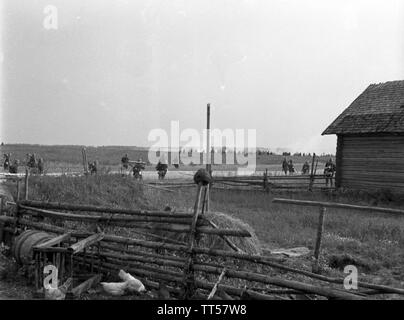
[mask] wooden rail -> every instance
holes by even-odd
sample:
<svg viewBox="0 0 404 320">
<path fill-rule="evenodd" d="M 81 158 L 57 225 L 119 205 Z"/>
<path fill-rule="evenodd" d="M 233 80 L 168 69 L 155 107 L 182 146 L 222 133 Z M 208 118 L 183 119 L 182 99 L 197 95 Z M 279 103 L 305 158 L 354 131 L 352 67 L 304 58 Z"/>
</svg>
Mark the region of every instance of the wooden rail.
<svg viewBox="0 0 404 320">
<path fill-rule="evenodd" d="M 175 245 L 136 239 L 106 234 L 101 241 L 101 246 L 109 250 L 114 249 L 118 254 L 109 253 L 103 251 L 101 257 L 107 257 L 114 260 L 107 263 L 103 262 L 100 268 L 107 268 L 119 269 L 122 263 L 112 261 L 132 260 L 140 262 L 136 264 L 131 262 L 131 272 L 136 275 L 149 276 L 155 279 L 161 279 L 165 277 L 165 280 L 170 281 L 175 273 L 162 270 L 163 269 L 153 269 L 145 266 L 146 262 L 163 266 L 182 267 L 184 258 L 177 257 L 176 259 L 163 255 L 153 254 L 145 252 L 145 258 L 141 258 L 139 254 L 140 250 L 128 249 L 127 246 L 137 246 L 140 248 L 163 249 L 186 253 L 190 250 L 187 245 Z M 272 257 L 266 257 L 221 250 L 215 250 L 207 248 L 194 247 L 192 251 L 197 255 L 218 256 L 222 258 L 238 259 L 268 266 L 285 271 L 295 273 L 299 273 L 308 277 L 330 283 L 338 284 L 342 287 L 343 279 L 331 278 L 306 271 L 292 268 L 280 263 L 283 260 Z M 324 290 L 317 285 L 306 286 L 305 283 L 284 281 L 281 279 L 269 278 L 247 272 L 238 271 L 230 269 L 229 277 L 240 278 L 256 282 L 261 282 L 287 288 L 291 288 L 305 292 L 337 298 L 355 299 L 363 297 L 354 294 L 350 294 L 346 297 L 343 290 Z M 22 218 L 18 221 L 22 225 L 49 232 L 55 232 L 65 234 L 67 230 L 63 228 L 36 222 Z M 386 286 L 358 282 L 359 288 L 369 288 L 381 293 L 389 293 L 404 294 L 404 289 L 395 288 Z M 194 265 L 195 271 L 205 272 L 215 274 L 222 272 L 222 267 L 198 263 Z M 85 233 L 71 230 L 71 235 L 73 238 L 80 239 L 88 238 L 92 233 Z M 2 216 L 0 221 L 13 225 L 16 221 L 11 217 Z M 104 242 L 125 245 L 126 249 L 104 244 Z M 261 299 L 269 298 L 269 296 L 261 296 L 258 292 L 251 290 L 254 296 Z M 231 293 L 239 293 L 243 290 L 234 288 L 227 292 Z M 204 287 L 198 279 L 195 286 L 199 288 Z M 223 285 L 219 285 L 219 287 L 228 289 L 228 286 Z M 119 254 L 123 249 L 126 254 Z M 178 283 L 182 283 L 183 278 L 180 278 Z"/>
<path fill-rule="evenodd" d="M 274 203 L 307 206 L 311 206 L 319 208 L 319 222 L 318 222 L 316 239 L 314 253 L 314 262 L 312 267 L 312 271 L 316 273 L 320 273 L 319 264 L 319 260 L 321 248 L 322 238 L 324 227 L 324 222 L 325 218 L 326 208 L 347 209 L 359 211 L 373 212 L 387 214 L 400 217 L 404 217 L 404 210 L 400 209 L 384 208 L 380 207 L 355 205 L 338 203 L 302 200 L 275 198 L 272 202 Z"/>
<path fill-rule="evenodd" d="M 381 207 L 367 206 L 355 205 L 338 203 L 328 202 L 324 202 L 304 200 L 284 199 L 278 198 L 273 199 L 273 203 L 277 203 L 297 205 L 310 206 L 329 208 L 346 209 L 362 211 L 367 211 L 367 212 L 371 211 L 375 212 L 391 214 L 397 216 L 404 216 L 404 210 L 402 209 L 385 208 Z"/>
<path fill-rule="evenodd" d="M 365 210 L 372 210 L 401 216 L 404 210 L 384 208 L 357 206 L 311 201 L 284 199 L 275 199 L 274 202 L 292 204 L 317 206 L 320 210 L 313 272 L 293 268 L 283 263 L 286 259 L 275 256 L 250 255 L 246 253 L 199 247 L 196 235 L 204 233 L 221 236 L 226 240 L 226 236 L 241 237 L 251 235 L 244 230 L 221 229 L 216 226 L 205 227 L 203 214 L 182 212 L 153 211 L 80 205 L 65 203 L 48 203 L 26 200 L 22 201 L 18 198 L 15 204 L 15 216 L 0 216 L 0 225 L 4 226 L 3 230 L 14 232 L 23 230 L 28 227 L 62 235 L 46 242 L 42 249 L 46 252 L 47 246 L 60 245 L 64 241 L 69 242 L 67 247 L 52 247 L 53 252 L 62 254 L 66 252 L 81 266 L 90 266 L 100 272 L 107 272 L 124 268 L 151 286 L 159 285 L 152 281 L 164 281 L 171 284 L 175 283 L 171 290 L 182 296 L 185 292 L 179 289 L 186 284 L 190 297 L 197 293 L 194 289 L 208 290 L 207 294 L 199 293 L 206 297 L 212 297 L 212 292 L 223 290 L 229 294 L 243 296 L 246 292 L 251 297 L 258 299 L 273 299 L 269 292 L 286 295 L 291 294 L 308 293 L 335 299 L 360 299 L 367 298 L 365 289 L 380 294 L 404 294 L 404 289 L 366 283 L 358 280 L 359 291 L 351 292 L 343 289 L 343 279 L 327 277 L 317 273 L 326 211 L 326 207 L 333 207 Z M 154 223 L 151 229 L 190 234 L 189 243 L 175 244 L 167 242 L 163 239 L 159 242 L 107 234 L 100 230 L 99 226 L 121 226 L 136 229 L 139 224 Z M 78 231 L 45 223 L 54 219 L 86 222 L 95 224 L 98 233 Z M 311 278 L 311 284 L 267 275 L 268 267 Z M 260 283 L 266 286 L 265 290 L 238 288 L 224 284 L 224 278 L 231 278 L 252 284 Z M 224 183 L 246 184 L 261 187 L 264 183 L 263 177 L 247 177 L 239 180 L 233 178 L 223 179 Z M 296 177 L 298 176 L 279 177 L 282 181 L 295 179 L 304 183 L 315 176 L 315 172 L 312 176 Z M 100 276 L 94 276 L 78 288 L 80 292 L 92 284 L 100 281 Z M 214 284 L 194 277 L 194 272 L 207 277 L 220 276 Z M 243 263 L 235 268 L 235 259 L 241 262 L 251 262 L 249 270 L 242 270 Z M 314 281 L 321 281 L 327 283 L 327 287 Z M 221 262 L 211 261 L 218 256 Z M 155 223 L 166 224 L 156 228 Z M 276 178 L 269 176 L 269 183 Z M 198 203 L 201 195 L 198 191 Z M 166 254 L 165 249 L 171 253 Z"/>
</svg>

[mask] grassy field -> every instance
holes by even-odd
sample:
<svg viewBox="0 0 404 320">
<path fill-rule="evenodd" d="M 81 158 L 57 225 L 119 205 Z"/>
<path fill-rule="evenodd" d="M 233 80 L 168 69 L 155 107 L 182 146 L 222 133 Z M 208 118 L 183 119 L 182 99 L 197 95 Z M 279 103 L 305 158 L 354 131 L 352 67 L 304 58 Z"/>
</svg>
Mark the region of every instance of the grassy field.
<svg viewBox="0 0 404 320">
<path fill-rule="evenodd" d="M 23 144 L 7 144 L 0 147 L 1 154 L 8 153 L 12 153 L 11 160 L 18 159 L 24 165 L 27 153 L 34 153 L 45 160 L 45 172 L 51 173 L 56 172 L 61 172 L 65 173 L 72 172 L 80 172 L 83 170 L 82 163 L 82 148 L 85 146 L 73 145 L 45 145 Z M 140 158 L 147 162 L 148 157 L 148 151 L 144 148 L 129 146 L 101 146 L 97 147 L 87 146 L 86 149 L 88 161 L 98 160 L 99 164 L 99 169 L 103 172 L 118 171 L 120 167 L 120 162 L 122 157 L 126 152 L 131 160 L 136 160 Z M 257 171 L 262 171 L 266 169 L 270 171 L 282 171 L 281 164 L 284 156 L 278 155 L 256 154 Z M 295 165 L 295 169 L 300 171 L 303 163 L 308 160 L 311 165 L 311 156 L 292 156 L 286 156 L 287 160 L 291 159 Z M 215 170 L 235 170 L 238 166 L 230 164 L 225 165 L 218 164 L 213 166 Z M 181 165 L 179 170 L 187 170 L 194 171 L 202 165 Z M 320 156 L 318 169 L 322 170 L 324 163 L 328 160 L 329 156 Z M 145 170 L 154 170 L 154 165 L 149 164 Z M 169 170 L 175 170 L 173 166 L 170 166 Z"/>
<path fill-rule="evenodd" d="M 331 274 L 341 271 L 344 255 L 349 255 L 350 262 L 357 266 L 363 278 L 374 282 L 404 287 L 404 218 L 390 217 L 377 214 L 352 212 L 354 211 L 328 209 L 326 217 L 323 245 L 322 267 Z M 404 208 L 404 202 L 381 195 L 373 195 L 361 193 L 345 193 L 333 194 L 302 192 L 296 193 L 285 192 L 274 194 L 252 191 L 212 190 L 211 197 L 211 210 L 227 213 L 249 224 L 255 231 L 263 247 L 269 249 L 305 246 L 313 250 L 319 212 L 314 208 L 272 204 L 273 197 L 331 201 L 399 208 Z M 196 188 L 185 188 L 171 192 L 164 191 L 138 184 L 132 179 L 115 175 L 99 176 L 92 177 L 32 177 L 31 181 L 30 198 L 36 200 L 65 202 L 147 209 L 161 209 L 167 206 L 181 210 L 190 210 L 193 205 Z M 302 267 L 310 268 L 310 257 L 295 260 Z"/>
<path fill-rule="evenodd" d="M 313 249 L 317 230 L 318 216 L 318 209 L 307 207 L 302 207 L 276 204 L 272 203 L 272 198 L 277 197 L 348 203 L 404 208 L 403 203 L 394 203 L 387 201 L 379 196 L 343 194 L 331 197 L 325 194 L 305 192 L 293 193 L 288 192 L 273 194 L 267 194 L 262 192 L 246 191 L 218 190 L 213 189 L 211 199 L 211 210 L 224 212 L 242 220 L 252 226 L 261 242 L 262 246 L 271 249 L 304 246 Z M 379 281 L 386 283 L 395 283 L 404 286 L 404 217 L 400 218 L 384 216 L 379 214 L 361 213 L 346 210 L 328 209 L 325 222 L 325 231 L 323 241 L 323 264 L 326 269 L 335 259 L 347 254 L 354 258 L 362 273 L 377 276 Z M 176 197 L 161 191 L 156 202 L 175 206 L 192 207 L 195 190 L 184 190 L 176 193 Z"/>
</svg>

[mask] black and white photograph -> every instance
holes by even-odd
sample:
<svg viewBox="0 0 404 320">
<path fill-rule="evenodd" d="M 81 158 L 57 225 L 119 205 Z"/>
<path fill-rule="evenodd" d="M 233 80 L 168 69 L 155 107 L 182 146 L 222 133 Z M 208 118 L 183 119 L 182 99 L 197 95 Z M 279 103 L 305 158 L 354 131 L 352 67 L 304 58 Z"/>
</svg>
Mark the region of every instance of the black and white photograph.
<svg viewBox="0 0 404 320">
<path fill-rule="evenodd" d="M 282 301 L 357 300 L 404 300 L 404 0 L 23 0 L 0 0 L 0 262 L 0 300 L 64 300 L 63 305 L 75 300 L 129 301 L 133 306 L 152 303 L 146 310 L 152 319 L 167 317 L 172 319 L 221 317 L 250 318 L 255 311 L 250 302 L 255 299 L 267 311 L 272 301 Z"/>
</svg>

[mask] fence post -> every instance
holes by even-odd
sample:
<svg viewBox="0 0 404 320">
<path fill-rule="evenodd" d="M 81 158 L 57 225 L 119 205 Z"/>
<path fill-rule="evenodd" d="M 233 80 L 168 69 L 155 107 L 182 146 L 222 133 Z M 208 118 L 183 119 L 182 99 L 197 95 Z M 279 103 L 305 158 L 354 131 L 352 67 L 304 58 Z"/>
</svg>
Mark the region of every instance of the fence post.
<svg viewBox="0 0 404 320">
<path fill-rule="evenodd" d="M 20 198 L 20 181 L 17 177 L 17 189 L 16 202 L 19 202 Z"/>
<path fill-rule="evenodd" d="M 3 241 L 3 239 L 4 227 L 5 223 L 1 222 L 0 223 L 0 245 Z M 0 216 L 3 215 L 3 206 L 4 200 L 3 196 L 0 196 Z"/>
<path fill-rule="evenodd" d="M 194 248 L 196 232 L 196 227 L 198 218 L 199 210 L 199 205 L 201 200 L 202 190 L 202 182 L 198 182 L 197 195 L 194 207 L 194 215 L 192 219 L 192 223 L 190 229 L 189 243 L 188 245 L 189 257 L 186 263 L 184 270 L 184 282 L 185 288 L 183 296 L 185 300 L 192 298 L 195 290 L 195 282 L 193 269 L 194 257 L 195 253 L 194 252 Z"/>
<path fill-rule="evenodd" d="M 29 170 L 30 169 L 26 168 L 25 181 L 25 200 L 28 200 L 29 186 L 28 181 L 29 183 Z"/>
<path fill-rule="evenodd" d="M 326 208 L 322 206 L 320 208 L 318 225 L 316 243 L 315 242 L 314 259 L 314 263 L 312 269 L 313 273 L 318 273 L 319 271 L 319 260 L 321 248 L 322 236 L 324 228 L 324 223 Z"/>
<path fill-rule="evenodd" d="M 263 180 L 263 185 L 264 191 L 269 192 L 268 174 L 268 169 L 265 169 Z"/>
<path fill-rule="evenodd" d="M 316 156 L 314 152 L 313 155 L 311 169 L 310 179 L 309 186 L 309 191 L 312 191 L 312 189 L 314 181 L 314 166 L 315 158 Z"/>
</svg>

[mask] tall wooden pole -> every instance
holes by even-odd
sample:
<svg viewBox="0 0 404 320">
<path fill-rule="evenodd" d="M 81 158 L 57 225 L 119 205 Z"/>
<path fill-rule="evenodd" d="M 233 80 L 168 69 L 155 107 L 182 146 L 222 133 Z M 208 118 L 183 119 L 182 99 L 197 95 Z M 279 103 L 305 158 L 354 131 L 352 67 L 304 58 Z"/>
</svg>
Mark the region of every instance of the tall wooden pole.
<svg viewBox="0 0 404 320">
<path fill-rule="evenodd" d="M 313 155 L 311 169 L 310 179 L 309 186 L 309 191 L 312 191 L 314 180 L 314 165 L 316 156 L 314 152 Z"/>
<path fill-rule="evenodd" d="M 86 175 L 88 174 L 88 165 L 87 161 L 86 148 L 82 148 L 83 165 L 83 167 L 85 176 Z"/>
<path fill-rule="evenodd" d="M 20 199 L 20 181 L 17 177 L 17 184 L 16 188 L 17 186 L 17 192 L 16 199 L 17 203 Z"/>
<path fill-rule="evenodd" d="M 206 171 L 210 174 L 208 175 L 212 176 L 211 163 L 210 143 L 210 103 L 208 103 L 207 106 L 207 150 L 206 155 L 207 153 Z M 208 212 L 210 207 L 209 203 L 210 197 L 210 185 L 206 186 L 206 206 L 203 206 L 207 213 Z"/>
<path fill-rule="evenodd" d="M 28 185 L 29 181 L 29 170 L 30 169 L 26 168 L 25 179 L 25 190 L 24 197 L 25 195 L 25 200 L 28 200 L 29 184 Z"/>
<path fill-rule="evenodd" d="M 208 103 L 207 106 L 207 149 L 206 158 L 207 156 L 206 163 L 206 169 L 210 174 L 211 168 L 211 164 L 210 145 L 210 103 Z"/>
</svg>

